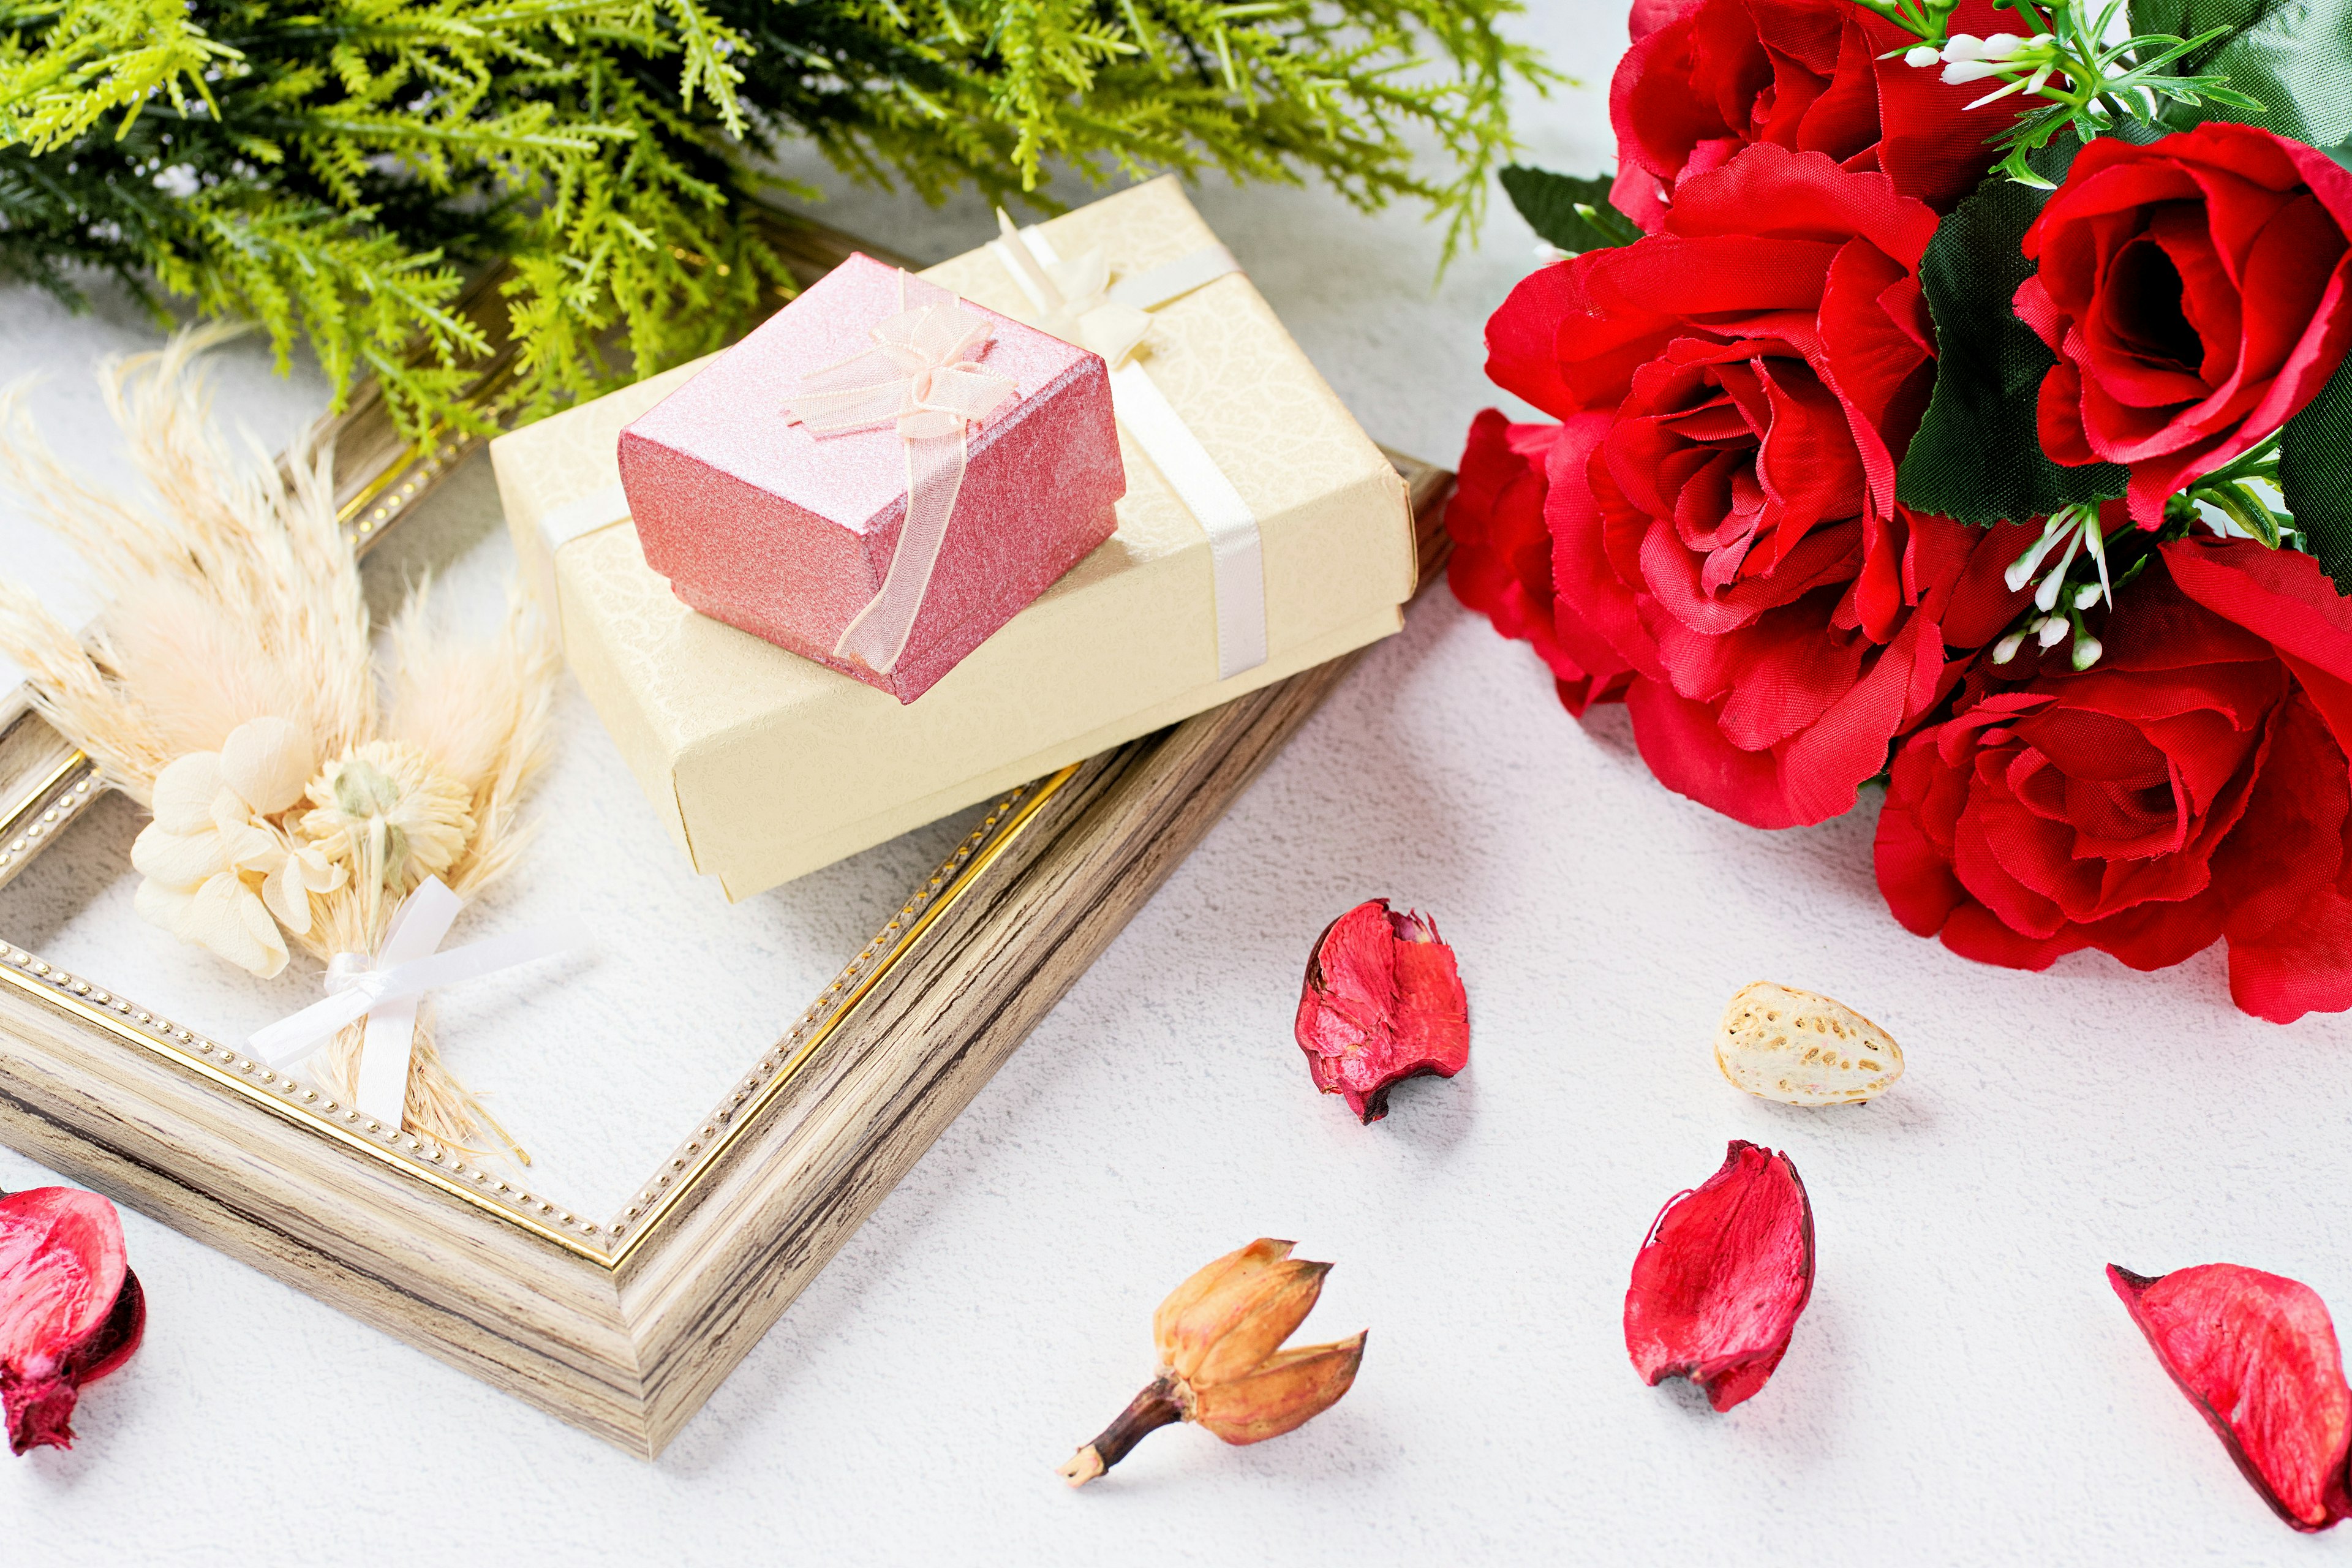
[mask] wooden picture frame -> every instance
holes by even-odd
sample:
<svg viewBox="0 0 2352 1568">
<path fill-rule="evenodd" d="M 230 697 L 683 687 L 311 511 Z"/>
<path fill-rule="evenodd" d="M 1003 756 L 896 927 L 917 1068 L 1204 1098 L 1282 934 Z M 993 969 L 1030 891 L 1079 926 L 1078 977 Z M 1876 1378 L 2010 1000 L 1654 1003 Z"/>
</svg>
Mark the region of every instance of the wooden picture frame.
<svg viewBox="0 0 2352 1568">
<path fill-rule="evenodd" d="M 108 987 L 103 977 L 67 972 L 0 934 L 0 1141 L 637 1455 L 656 1456 L 1353 665 L 1352 654 L 1010 792 L 615 1215 L 579 1215 L 423 1138 L 380 1123 Z M 14 876 L 104 790 L 91 763 L 30 710 L 21 691 L 0 712 L 0 883 Z M 364 389 L 337 423 L 341 515 L 362 548 L 393 526 L 462 460 L 479 438 L 447 435 L 415 450 L 400 441 L 379 398 Z M 772 236 L 805 281 L 856 247 L 835 230 L 777 216 Z M 1428 583 L 1445 550 L 1434 520 L 1450 475 L 1396 458 L 1411 486 Z M 495 333 L 501 322 L 495 273 L 469 294 L 466 309 Z M 492 356 L 477 390 L 492 393 L 508 371 L 504 351 Z"/>
</svg>

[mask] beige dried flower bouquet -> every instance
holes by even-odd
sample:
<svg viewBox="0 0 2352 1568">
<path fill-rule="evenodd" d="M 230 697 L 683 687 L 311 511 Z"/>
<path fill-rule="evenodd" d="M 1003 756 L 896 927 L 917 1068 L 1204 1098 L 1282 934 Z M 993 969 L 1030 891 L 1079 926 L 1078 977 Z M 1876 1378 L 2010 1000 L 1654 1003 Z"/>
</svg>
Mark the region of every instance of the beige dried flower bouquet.
<svg viewBox="0 0 2352 1568">
<path fill-rule="evenodd" d="M 377 953 L 402 900 L 429 877 L 467 898 L 511 868 L 520 847 L 518 803 L 547 748 L 558 651 L 520 591 L 496 636 L 457 647 L 430 633 L 425 587 L 414 590 L 385 636 L 382 668 L 354 551 L 334 514 L 331 453 L 306 436 L 280 468 L 256 446 L 234 452 L 214 426 L 199 358 L 223 333 L 182 333 L 163 350 L 101 366 L 102 389 L 150 495 L 130 500 L 86 486 L 55 459 L 33 426 L 22 386 L 0 393 L 0 474 L 41 523 L 80 554 L 108 606 L 93 630 L 76 634 L 22 588 L 0 580 L 0 650 L 26 668 L 40 711 L 103 768 L 108 780 L 154 813 L 131 849 L 142 916 L 260 977 L 279 974 L 296 948 L 320 962 Z M 501 1130 L 441 1061 L 420 1016 L 406 1090 L 405 1125 L 454 1146 Z M 352 1097 L 364 1026 L 346 1026 L 305 1069 L 331 1093 Z"/>
</svg>

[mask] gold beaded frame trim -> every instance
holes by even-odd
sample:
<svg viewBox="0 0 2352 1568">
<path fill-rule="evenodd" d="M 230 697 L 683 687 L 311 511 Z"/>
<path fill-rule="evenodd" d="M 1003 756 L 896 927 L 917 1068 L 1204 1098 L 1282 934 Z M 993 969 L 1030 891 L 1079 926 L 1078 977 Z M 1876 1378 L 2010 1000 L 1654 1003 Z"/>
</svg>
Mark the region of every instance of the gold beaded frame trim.
<svg viewBox="0 0 2352 1568">
<path fill-rule="evenodd" d="M 76 749 L 46 774 L 30 782 L 15 805 L 0 812 L 0 886 L 4 886 L 104 791 L 96 767 L 84 753 Z"/>
<path fill-rule="evenodd" d="M 91 979 L 51 964 L 32 952 L 0 940 L 0 984 L 37 998 L 122 1044 L 152 1052 L 294 1123 L 379 1161 L 607 1269 L 616 1268 L 789 1085 L 879 982 L 916 950 L 925 935 L 1078 771 L 1074 764 L 1003 796 L 704 1122 L 618 1217 L 604 1225 L 586 1219 L 463 1158 L 461 1152 L 388 1126 L 229 1047 L 143 1008 Z M 39 823 L 44 837 L 56 830 Z"/>
<path fill-rule="evenodd" d="M 363 552 L 378 533 L 396 522 L 404 509 L 414 506 L 481 443 L 479 437 L 457 431 L 436 438 L 430 446 L 412 452 L 409 462 L 385 470 L 337 507 L 337 519 L 354 545 Z"/>
</svg>

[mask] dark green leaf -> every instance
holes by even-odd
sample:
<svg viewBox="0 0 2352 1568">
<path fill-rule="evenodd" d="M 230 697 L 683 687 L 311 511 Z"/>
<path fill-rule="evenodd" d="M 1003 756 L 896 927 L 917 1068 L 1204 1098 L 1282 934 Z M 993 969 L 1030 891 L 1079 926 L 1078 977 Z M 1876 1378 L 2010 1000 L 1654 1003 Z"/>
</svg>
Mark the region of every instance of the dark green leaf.
<svg viewBox="0 0 2352 1568">
<path fill-rule="evenodd" d="M 2192 0 L 2132 0 L 2127 11 L 2132 35 L 2137 36 L 2158 34 L 2183 37 L 2193 36 L 2194 30 L 2188 26 L 2188 15 Z"/>
<path fill-rule="evenodd" d="M 2344 461 L 2352 449 L 2352 361 L 2339 365 L 2318 396 L 2286 424 L 2282 434 L 2279 476 L 2285 503 L 2308 548 L 2343 593 L 2352 594 L 2352 485 L 2347 482 Z"/>
<path fill-rule="evenodd" d="M 1643 236 L 1639 227 L 1609 202 L 1611 177 L 1576 178 L 1515 163 L 1501 171 L 1500 181 L 1516 208 L 1539 237 L 1561 250 L 1575 253 L 1630 244 Z"/>
<path fill-rule="evenodd" d="M 2170 67 L 2177 75 L 2226 74 L 2231 86 L 2267 107 L 2258 111 L 2216 103 L 2171 112 L 2175 120 L 2225 119 L 2252 123 L 2315 145 L 2338 142 L 2352 134 L 2352 0 L 2132 0 L 2131 19 L 2135 33 L 2159 32 L 2189 37 L 2217 26 L 2231 29 L 2228 36 L 2180 58 Z"/>
<path fill-rule="evenodd" d="M 1898 499 L 1912 508 L 1979 524 L 2042 517 L 2067 504 L 2122 496 L 2126 471 L 2114 464 L 2064 467 L 2050 461 L 2040 446 L 2035 413 L 2038 389 L 2055 359 L 2011 307 L 2015 289 L 2033 269 L 2020 249 L 2022 237 L 2048 195 L 2012 182 L 1995 172 L 1940 225 L 1920 267 L 1920 279 L 1937 331 L 1938 358 L 1931 403 L 1898 472 Z M 2062 180 L 2074 149 L 2069 140 L 2033 154 L 2035 171 L 2052 181 Z"/>
</svg>

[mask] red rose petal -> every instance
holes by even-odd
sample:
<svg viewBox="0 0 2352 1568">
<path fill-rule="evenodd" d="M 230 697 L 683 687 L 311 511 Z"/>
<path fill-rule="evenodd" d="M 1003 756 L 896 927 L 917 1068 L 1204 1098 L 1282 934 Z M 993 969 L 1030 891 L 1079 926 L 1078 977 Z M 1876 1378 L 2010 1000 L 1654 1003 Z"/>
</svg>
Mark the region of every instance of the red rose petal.
<svg viewBox="0 0 2352 1568">
<path fill-rule="evenodd" d="M 1524 398 L 1545 411 L 1563 418 L 1578 411 L 1577 401 L 1563 383 L 1555 343 L 1561 318 L 1571 307 L 1575 288 L 1570 276 L 1570 263 L 1540 268 L 1521 281 L 1488 321 L 1486 334 L 1489 353 L 1486 373 L 1496 384 Z"/>
<path fill-rule="evenodd" d="M 2215 882 L 2225 889 L 2229 906 L 2225 927 L 2234 956 L 2242 945 L 2259 942 L 2297 918 L 2312 900 L 2332 886 L 2345 864 L 2345 831 L 2352 806 L 2343 755 L 2308 700 L 2299 697 L 2284 704 L 2273 721 L 2260 773 L 2237 830 L 2214 852 L 2210 863 Z M 2352 967 L 2352 949 L 2346 949 L 2335 967 Z"/>
<path fill-rule="evenodd" d="M 2283 1277 L 2233 1265 L 2211 1263 L 2147 1279 L 2110 1265 L 2106 1276 L 2166 1370 L 2215 1431 L 2247 1479 L 2282 1518 L 2301 1531 L 2329 1528 L 2348 1510 L 2343 1473 L 2352 1440 L 2352 1390 L 2347 1388 L 2336 1334 L 2326 1307 L 2310 1288 Z"/>
<path fill-rule="evenodd" d="M 1622 688 L 1631 670 L 1601 640 L 1588 634 L 1573 616 L 1558 615 L 1552 580 L 1552 542 L 1544 519 L 1547 461 L 1565 427 L 1553 425 L 1513 425 L 1491 408 L 1474 419 L 1444 521 L 1454 545 L 1448 561 L 1448 583 L 1462 604 L 1486 616 L 1503 636 L 1529 642 L 1559 681 L 1564 700 L 1574 712 Z M 1567 620 L 1575 647 L 1562 642 L 1555 627 Z"/>
<path fill-rule="evenodd" d="M 1717 707 L 1682 697 L 1667 683 L 1644 679 L 1634 681 L 1625 697 L 1636 743 L 1645 764 L 1664 786 L 1751 826 L 1778 829 L 1801 824 L 1785 792 L 1779 758 L 1771 752 L 1744 752 L 1731 745 L 1717 721 Z"/>
<path fill-rule="evenodd" d="M 1948 212 L 1975 189 L 1996 153 L 1991 141 L 2013 121 L 2011 100 L 1999 100 L 1972 109 L 1967 107 L 1983 96 L 1982 83 L 1946 84 L 1939 71 L 1910 67 L 1902 57 L 1916 40 L 1891 21 L 1855 8 L 1851 12 L 1874 60 L 1882 129 L 1879 166 L 1904 194 L 1916 196 L 1939 212 Z M 1982 0 L 1963 0 L 1948 21 L 1948 32 L 1982 37 L 2014 27 L 2014 21 Z"/>
<path fill-rule="evenodd" d="M 2297 910 L 2295 917 L 2260 939 L 2242 943 L 2232 941 L 2229 954 L 2229 980 L 2232 1003 L 2243 1012 L 2277 1024 L 2291 1023 L 2311 1012 L 2340 1013 L 2352 1008 L 2352 895 L 2339 883 L 2322 888 Z"/>
<path fill-rule="evenodd" d="M 116 1369 L 138 1345 L 145 1318 L 143 1293 L 130 1272 L 120 1221 L 111 1205 L 94 1194 L 53 1186 L 0 1195 L 0 1405 L 4 1405 L 12 1452 L 21 1455 L 36 1446 L 71 1447 L 70 1419 L 80 1385 Z"/>
<path fill-rule="evenodd" d="M 1688 1376 L 1705 1389 L 1715 1410 L 1725 1412 L 1759 1391 L 1780 1363 L 1810 1295 L 1814 1266 L 1813 1219 L 1803 1184 L 1788 1157 L 1743 1141 L 1732 1141 L 1721 1167 L 1702 1186 L 1672 1198 L 1656 1218 L 1635 1262 L 1623 1311 L 1626 1342 L 1634 1368 L 1652 1387 L 1669 1376 Z"/>
<path fill-rule="evenodd" d="M 1969 896 L 1952 869 L 1953 826 L 1967 797 L 1964 775 L 1937 765 L 1937 735 L 1930 733 L 1913 736 L 1896 754 L 1890 767 L 1887 795 L 1876 826 L 1873 858 L 1879 885 L 1895 920 L 1916 936 L 1934 936 Z"/>
<path fill-rule="evenodd" d="M 1439 937 L 1434 922 L 1415 912 L 1396 912 L 1383 898 L 1350 909 L 1324 930 L 1309 958 L 1294 1030 L 1318 1089 L 1339 1095 L 1365 1124 L 1385 1117 L 1390 1089 L 1407 1078 L 1428 1075 L 1450 1078 L 1466 1065 L 1469 1039 L 1465 995 L 1452 951 Z"/>
</svg>

